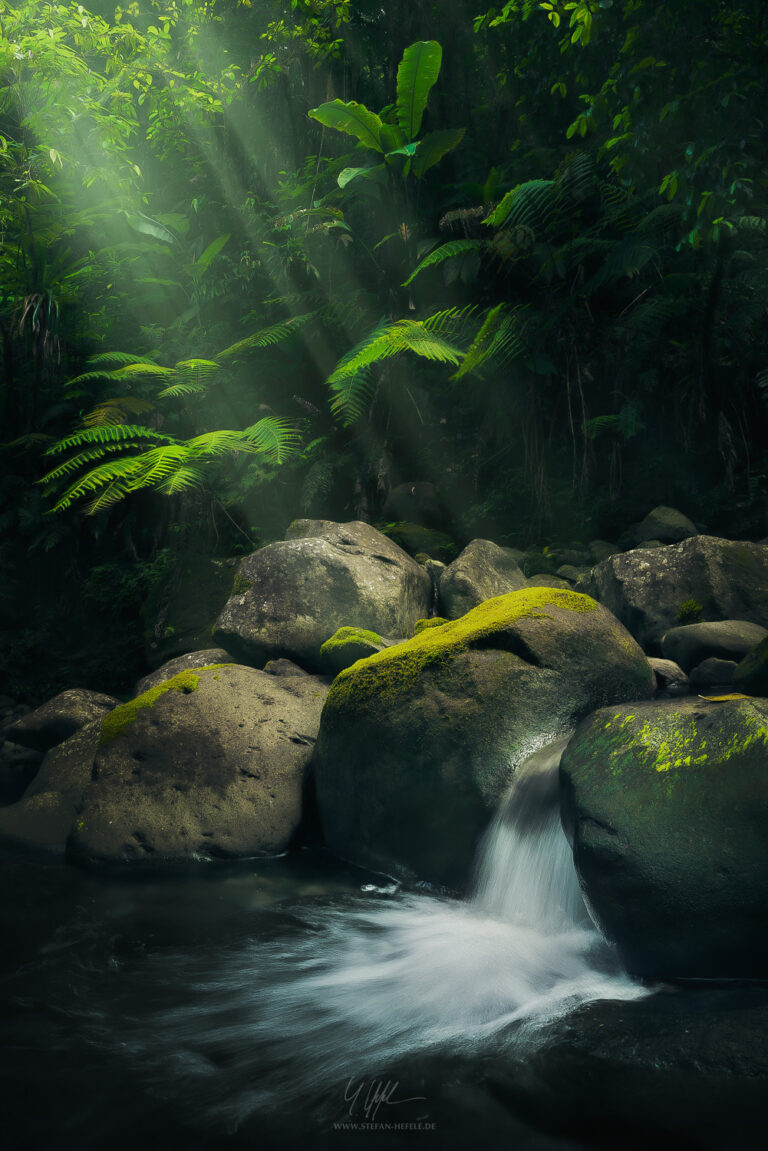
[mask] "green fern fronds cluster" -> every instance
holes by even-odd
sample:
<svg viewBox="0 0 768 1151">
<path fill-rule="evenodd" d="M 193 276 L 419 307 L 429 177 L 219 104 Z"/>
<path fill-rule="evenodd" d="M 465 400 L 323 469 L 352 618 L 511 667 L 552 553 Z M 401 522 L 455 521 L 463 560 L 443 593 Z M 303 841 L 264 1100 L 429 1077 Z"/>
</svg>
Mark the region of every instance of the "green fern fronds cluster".
<svg viewBox="0 0 768 1151">
<path fill-rule="evenodd" d="M 46 455 L 60 455 L 74 448 L 75 454 L 54 468 L 40 481 L 49 495 L 56 494 L 52 512 L 62 511 L 83 500 L 87 500 L 86 513 L 92 515 L 105 510 L 132 493 L 152 487 L 165 495 L 203 486 L 205 464 L 215 457 L 245 453 L 261 453 L 270 462 L 278 464 L 298 450 L 300 434 L 290 422 L 276 417 L 265 417 L 243 431 L 219 430 L 183 440 L 136 425 L 99 425 L 81 430 L 50 447 Z M 74 473 L 76 477 L 63 492 L 58 492 L 60 481 L 71 478 Z"/>
</svg>

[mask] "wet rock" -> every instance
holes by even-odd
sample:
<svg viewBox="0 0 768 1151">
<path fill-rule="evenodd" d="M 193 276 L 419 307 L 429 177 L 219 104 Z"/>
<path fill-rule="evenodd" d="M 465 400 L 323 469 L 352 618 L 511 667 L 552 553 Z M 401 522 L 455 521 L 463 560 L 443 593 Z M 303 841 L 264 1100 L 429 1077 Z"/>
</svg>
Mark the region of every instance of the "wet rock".
<svg viewBox="0 0 768 1151">
<path fill-rule="evenodd" d="M 478 842 L 517 766 L 534 750 L 569 731 L 578 719 L 609 699 L 648 698 L 654 690 L 653 674 L 643 653 L 616 619 L 593 601 L 559 589 L 529 588 L 487 601 L 458 620 L 426 627 L 411 639 L 356 664 L 336 677 L 324 709 L 315 764 L 316 792 L 326 841 L 335 854 L 375 870 L 416 877 L 453 888 L 464 888 L 471 872 Z"/>
<path fill-rule="evenodd" d="M 713 657 L 704 660 L 690 671 L 690 685 L 696 689 L 718 686 L 727 686 L 732 683 L 735 670 L 737 665 L 735 661 L 720 659 Z"/>
<path fill-rule="evenodd" d="M 562 758 L 561 775 L 563 824 L 573 845 L 575 864 L 593 916 L 609 939 L 615 941 L 628 970 L 647 978 L 768 978 L 768 857 L 765 850 L 765 828 L 768 817 L 768 699 L 737 699 L 711 703 L 696 697 L 599 709 L 579 726 Z"/>
</svg>

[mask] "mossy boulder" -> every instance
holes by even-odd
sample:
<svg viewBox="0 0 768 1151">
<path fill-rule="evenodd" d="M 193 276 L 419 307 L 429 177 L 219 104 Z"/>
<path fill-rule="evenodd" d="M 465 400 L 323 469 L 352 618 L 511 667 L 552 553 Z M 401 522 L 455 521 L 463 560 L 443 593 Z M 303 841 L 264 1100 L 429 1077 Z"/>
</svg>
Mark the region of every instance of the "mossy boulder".
<svg viewBox="0 0 768 1151">
<path fill-rule="evenodd" d="M 562 757 L 561 774 L 563 824 L 573 845 L 575 863 L 593 916 L 608 938 L 614 940 L 629 971 L 650 978 L 768 978 L 768 859 L 764 833 L 768 822 L 768 700 L 736 698 L 717 703 L 695 698 L 602 709 L 582 722 Z"/>
<path fill-rule="evenodd" d="M 616 615 L 650 654 L 659 655 L 661 637 L 677 624 L 681 606 L 692 599 L 701 605 L 701 621 L 741 620 L 768 626 L 768 547 L 746 542 L 726 540 L 702 535 L 658 549 L 639 548 L 609 558 L 592 569 L 591 575 L 579 583 L 579 589 L 597 599 Z"/>
<path fill-rule="evenodd" d="M 300 823 L 305 778 L 328 686 L 312 676 L 276 677 L 254 669 L 230 664 L 183 672 L 112 712 L 101 726 L 91 781 L 83 797 L 82 808 L 69 837 L 68 850 L 75 861 L 132 863 L 277 854 L 285 850 Z"/>
<path fill-rule="evenodd" d="M 366 658 L 387 646 L 384 640 L 376 633 L 365 629 L 350 627 L 341 627 L 321 646 L 320 655 L 324 667 L 329 674 L 335 675 L 360 659 Z"/>
<path fill-rule="evenodd" d="M 96 720 L 102 718 L 120 702 L 117 698 L 85 689 L 67 689 L 14 722 L 6 731 L 6 738 L 12 742 L 44 752 L 61 743 L 77 731 Z"/>
<path fill-rule="evenodd" d="M 484 601 L 523 588 L 526 584 L 526 579 L 514 558 L 503 549 L 489 540 L 474 539 L 442 573 L 439 585 L 440 613 L 451 619 L 459 618 Z"/>
<path fill-rule="evenodd" d="M 299 521 L 291 527 L 292 539 L 269 545 L 243 560 L 237 572 L 243 588 L 231 596 L 217 622 L 213 639 L 240 661 L 260 666 L 271 658 L 287 657 L 310 669 L 323 670 L 320 647 L 339 627 L 354 626 L 389 636 L 410 635 L 416 620 L 428 614 L 431 601 L 431 582 L 428 573 L 387 537 L 365 523 L 334 524 L 327 521 Z M 301 531 L 323 533 L 295 535 Z"/>
<path fill-rule="evenodd" d="M 336 854 L 373 869 L 461 889 L 468 883 L 478 842 L 517 766 L 536 748 L 568 732 L 581 717 L 608 700 L 646 698 L 653 693 L 653 674 L 640 648 L 613 616 L 594 601 L 566 590 L 537 588 L 520 591 L 486 601 L 459 620 L 436 625 L 343 671 L 334 681 L 323 713 L 315 764 L 317 798 L 326 841 Z"/>
<path fill-rule="evenodd" d="M 734 673 L 734 688 L 738 691 L 751 695 L 762 696 L 768 696 L 768 638 L 766 638 L 744 657 L 738 665 Z"/>
<path fill-rule="evenodd" d="M 79 810 L 85 791 L 91 782 L 93 763 L 98 748 L 102 721 L 99 719 L 85 726 L 47 753 L 35 777 L 19 801 L 0 810 L 0 839 L 30 847 L 55 851 L 63 854 L 67 837 Z"/>
</svg>

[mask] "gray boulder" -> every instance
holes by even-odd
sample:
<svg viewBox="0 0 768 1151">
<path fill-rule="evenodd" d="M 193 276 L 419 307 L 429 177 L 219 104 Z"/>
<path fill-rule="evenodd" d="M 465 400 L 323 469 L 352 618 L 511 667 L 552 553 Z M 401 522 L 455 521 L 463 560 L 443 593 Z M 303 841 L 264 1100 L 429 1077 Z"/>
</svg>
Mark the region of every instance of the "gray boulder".
<svg viewBox="0 0 768 1151">
<path fill-rule="evenodd" d="M 739 661 L 768 636 L 768 630 L 760 625 L 742 620 L 720 620 L 712 622 L 695 623 L 673 628 L 664 634 L 661 640 L 661 648 L 663 657 L 676 661 L 686 672 L 709 657 Z"/>
<path fill-rule="evenodd" d="M 183 671 L 192 670 L 202 667 L 231 662 L 231 656 L 222 648 L 208 648 L 175 657 L 164 664 L 159 668 L 138 681 L 135 688 L 134 695 L 140 695 Z"/>
<path fill-rule="evenodd" d="M 91 781 L 83 797 L 82 808 L 68 840 L 68 851 L 76 862 L 158 862 L 169 860 L 274 855 L 285 850 L 300 823 L 305 776 L 313 748 L 327 687 L 312 676 L 274 677 L 248 667 L 229 665 L 184 672 L 111 713 L 103 723 Z"/>
<path fill-rule="evenodd" d="M 658 506 L 647 515 L 636 528 L 635 536 L 637 543 L 643 543 L 647 541 L 658 541 L 662 543 L 675 543 L 697 535 L 698 531 L 693 522 L 676 509 L 664 506 Z"/>
<path fill-rule="evenodd" d="M 91 781 L 93 764 L 101 732 L 101 718 L 85 726 L 47 753 L 35 777 L 19 801 L 0 810 L 0 838 L 23 846 L 56 851 L 63 854 L 67 837 L 79 811 L 85 791 Z"/>
<path fill-rule="evenodd" d="M 516 561 L 507 551 L 488 540 L 477 539 L 472 541 L 446 569 L 442 575 L 439 587 L 441 614 L 450 619 L 457 619 L 486 600 L 526 587 L 526 580 Z"/>
<path fill-rule="evenodd" d="M 527 586 L 532 587 L 546 587 L 566 589 L 571 589 L 571 582 L 556 575 L 550 575 L 543 573 L 537 573 L 527 579 Z"/>
<path fill-rule="evenodd" d="M 236 579 L 237 591 L 230 597 L 216 624 L 214 640 L 240 661 L 261 665 L 271 658 L 287 657 L 309 668 L 321 670 L 320 647 L 341 626 L 355 626 L 386 635 L 410 635 L 416 621 L 430 613 L 431 581 L 426 571 L 388 538 L 366 523 L 335 524 L 320 520 L 321 535 L 299 535 L 284 542 L 268 545 L 241 562 Z"/>
<path fill-rule="evenodd" d="M 679 665 L 671 660 L 654 657 L 650 657 L 649 662 L 655 674 L 658 688 L 670 694 L 683 694 L 688 688 L 689 682 L 688 677 Z"/>
<path fill-rule="evenodd" d="M 687 601 L 695 600 L 704 620 L 741 620 L 764 625 L 768 622 L 768 548 L 752 543 L 729 541 L 707 536 L 697 536 L 678 544 L 654 550 L 638 549 L 612 557 L 593 568 L 590 576 L 579 582 L 579 589 L 599 600 L 620 619 L 641 645 L 654 654 L 659 654 L 661 637 L 677 624 L 680 610 Z"/>
<path fill-rule="evenodd" d="M 211 645 L 211 629 L 231 593 L 237 565 L 237 559 L 213 559 L 206 555 L 189 555 L 175 565 L 153 591 L 144 609 L 146 655 L 149 666 L 157 668 L 176 656 L 200 650 Z"/>
<path fill-rule="evenodd" d="M 480 838 L 518 765 L 532 752 L 569 731 L 579 719 L 606 701 L 648 698 L 655 685 L 648 660 L 623 627 L 602 606 L 573 592 L 546 588 L 528 588 L 484 602 L 460 619 L 421 629 L 412 639 L 389 648 L 341 672 L 333 683 L 323 714 L 315 763 L 316 792 L 326 842 L 335 854 L 372 869 L 462 889 L 467 884 Z"/>
<path fill-rule="evenodd" d="M 115 697 L 83 689 L 69 689 L 59 694 L 14 722 L 6 731 L 7 738 L 14 743 L 44 752 L 59 744 L 84 726 L 103 717 L 121 702 Z"/>
<path fill-rule="evenodd" d="M 633 973 L 649 978 L 768 978 L 768 857 L 765 850 L 765 829 L 768 818 L 768 699 L 736 699 L 712 704 L 697 698 L 603 708 L 584 720 L 565 751 L 561 763 L 562 812 L 564 828 L 573 845 L 574 859 L 592 915 L 609 939 L 615 941 L 624 964 Z"/>
</svg>

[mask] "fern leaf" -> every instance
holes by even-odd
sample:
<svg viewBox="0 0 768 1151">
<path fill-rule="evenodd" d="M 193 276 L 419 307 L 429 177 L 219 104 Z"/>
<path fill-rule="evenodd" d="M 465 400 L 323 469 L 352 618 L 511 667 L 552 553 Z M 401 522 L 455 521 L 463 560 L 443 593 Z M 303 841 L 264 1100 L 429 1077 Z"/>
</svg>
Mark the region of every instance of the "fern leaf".
<svg viewBox="0 0 768 1151">
<path fill-rule="evenodd" d="M 146 357 L 138 356 L 134 353 L 112 352 L 97 354 L 89 358 L 88 363 L 90 367 L 113 365 L 122 366 L 138 363 L 154 364 L 155 361 L 150 357 Z"/>
<path fill-rule="evenodd" d="M 203 434 L 186 441 L 186 446 L 193 456 L 213 456 L 235 451 L 254 451 L 253 446 L 241 431 L 218 430 L 213 432 Z"/>
<path fill-rule="evenodd" d="M 64 510 L 79 499 L 92 494 L 97 494 L 99 490 L 115 481 L 127 485 L 143 470 L 141 457 L 124 457 L 102 464 L 88 472 L 68 488 L 53 507 L 52 512 Z"/>
<path fill-rule="evenodd" d="M 478 240 L 462 239 L 445 243 L 425 257 L 402 285 L 404 287 L 410 285 L 417 275 L 428 268 L 436 266 L 447 260 L 464 254 L 470 251 L 476 251 L 482 246 Z"/>
<path fill-rule="evenodd" d="M 536 232 L 545 232 L 549 227 L 559 206 L 561 195 L 561 190 L 556 181 L 538 179 L 521 183 L 507 193 L 483 222 L 497 228 L 504 224 L 530 227 Z"/>
<path fill-rule="evenodd" d="M 142 426 L 136 425 L 119 424 L 121 425 L 103 425 L 82 429 L 58 441 L 47 450 L 46 455 L 59 454 L 72 448 L 78 448 L 84 445 L 97 444 L 123 443 L 129 441 L 153 440 L 167 442 L 172 442 L 172 438 Z"/>
<path fill-rule="evenodd" d="M 191 464 L 183 464 L 164 481 L 158 485 L 157 491 L 170 495 L 192 488 L 199 488 L 203 486 L 203 475 L 200 469 Z"/>
<path fill-rule="evenodd" d="M 83 422 L 86 427 L 93 427 L 108 424 L 121 424 L 125 422 L 126 414 L 141 415 L 154 410 L 154 406 L 151 402 L 135 397 L 117 397 L 102 402 L 83 417 Z"/>
<path fill-rule="evenodd" d="M 520 355 L 525 349 L 523 337 L 523 326 L 521 322 L 522 308 L 515 308 L 510 311 L 506 305 L 500 303 L 488 312 L 480 328 L 459 369 L 450 378 L 455 381 L 471 373 L 493 365 L 497 366 Z"/>
<path fill-rule="evenodd" d="M 272 325 L 239 341 L 218 353 L 218 360 L 232 359 L 243 353 L 254 349 L 272 346 L 287 339 L 294 334 L 299 327 L 315 316 L 316 312 L 310 312 Z"/>
<path fill-rule="evenodd" d="M 300 444 L 300 435 L 297 429 L 290 421 L 276 417 L 264 417 L 255 424 L 245 429 L 242 435 L 252 442 L 258 451 L 266 455 L 269 460 L 276 463 L 282 463 L 284 459 L 292 455 L 297 451 Z"/>
</svg>

